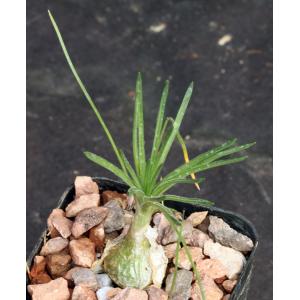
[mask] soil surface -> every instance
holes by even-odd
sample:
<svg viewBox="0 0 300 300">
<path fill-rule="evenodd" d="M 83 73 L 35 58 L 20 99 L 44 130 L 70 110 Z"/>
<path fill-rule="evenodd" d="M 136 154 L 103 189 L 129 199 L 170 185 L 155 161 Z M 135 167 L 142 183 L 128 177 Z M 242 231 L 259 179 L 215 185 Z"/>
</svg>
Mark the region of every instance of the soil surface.
<svg viewBox="0 0 300 300">
<path fill-rule="evenodd" d="M 50 8 L 58 23 L 75 64 L 119 145 L 130 155 L 132 150 L 130 145 L 133 103 L 132 97 L 137 71 L 143 72 L 147 138 L 151 138 L 163 80 L 169 78 L 171 82 L 168 114 L 173 116 L 190 81 L 195 81 L 194 94 L 181 131 L 187 138 L 187 145 L 191 156 L 236 136 L 241 143 L 255 140 L 258 144 L 249 152 L 249 158 L 245 163 L 205 172 L 206 179 L 200 194 L 191 187 L 182 187 L 174 191 L 186 195 L 197 195 L 215 201 L 217 206 L 242 214 L 255 224 L 260 237 L 249 299 L 268 300 L 272 298 L 272 1 L 263 0 L 225 1 L 79 1 L 71 0 L 59 1 L 27 0 L 27 7 L 27 213 L 27 252 L 29 253 L 45 225 L 47 216 L 56 204 L 61 194 L 77 175 L 94 175 L 114 177 L 86 160 L 82 154 L 85 149 L 101 154 L 110 159 L 114 159 L 103 133 L 77 86 L 67 66 L 47 15 L 47 9 Z M 178 147 L 174 147 L 166 168 L 171 169 L 183 162 Z"/>
</svg>

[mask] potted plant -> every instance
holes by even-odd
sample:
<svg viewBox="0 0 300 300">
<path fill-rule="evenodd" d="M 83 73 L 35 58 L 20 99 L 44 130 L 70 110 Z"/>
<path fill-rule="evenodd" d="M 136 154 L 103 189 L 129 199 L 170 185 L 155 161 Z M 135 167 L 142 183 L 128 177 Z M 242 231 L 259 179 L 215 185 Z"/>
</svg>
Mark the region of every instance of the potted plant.
<svg viewBox="0 0 300 300">
<path fill-rule="evenodd" d="M 83 154 L 90 160 L 116 175 L 123 183 L 116 182 L 105 178 L 78 178 L 77 182 L 66 190 L 59 203 L 59 218 L 53 212 L 48 219 L 48 229 L 36 246 L 28 261 L 28 290 L 34 299 L 71 299 L 71 294 L 67 287 L 74 288 L 72 299 L 97 299 L 131 299 L 199 299 L 203 300 L 246 299 L 252 267 L 252 262 L 257 243 L 255 228 L 241 216 L 212 207 L 213 202 L 203 199 L 171 195 L 166 192 L 178 184 L 194 184 L 198 190 L 204 178 L 197 179 L 195 174 L 214 168 L 244 161 L 247 156 L 231 156 L 252 147 L 255 143 L 238 146 L 235 138 L 190 160 L 184 141 L 180 134 L 179 129 L 193 91 L 193 83 L 188 87 L 175 119 L 164 116 L 169 87 L 169 81 L 165 83 L 157 116 L 155 130 L 151 152 L 147 159 L 145 151 L 143 107 L 142 80 L 140 72 L 136 82 L 135 103 L 132 140 L 133 154 L 132 166 L 122 150 L 118 148 L 101 115 L 81 80 L 72 62 L 54 18 L 49 11 L 50 18 L 69 66 L 82 91 L 93 110 L 109 141 L 118 161 L 118 166 L 96 154 L 87 151 Z M 162 177 L 162 169 L 175 139 L 180 142 L 186 162 Z M 82 262 L 81 253 L 75 245 L 80 240 L 83 251 L 96 245 L 99 232 L 107 236 L 104 244 L 97 250 L 99 258 L 94 257 L 91 262 Z M 115 285 L 109 297 L 104 286 L 100 289 L 101 283 L 96 287 L 86 282 L 86 278 L 101 272 L 105 272 Z M 53 261 L 65 258 L 67 268 L 58 272 Z M 115 227 L 119 220 L 123 220 L 122 227 Z M 108 218 L 114 230 L 108 230 Z M 124 222 L 124 210 L 127 214 L 128 222 Z M 102 201 L 106 199 L 106 204 L 100 202 L 99 189 Z M 76 273 L 85 272 L 82 278 Z M 52 294 L 54 289 L 61 294 Z M 115 236 L 107 238 L 114 231 Z M 84 259 L 88 259 L 83 252 Z M 48 279 L 44 280 L 40 274 Z"/>
</svg>

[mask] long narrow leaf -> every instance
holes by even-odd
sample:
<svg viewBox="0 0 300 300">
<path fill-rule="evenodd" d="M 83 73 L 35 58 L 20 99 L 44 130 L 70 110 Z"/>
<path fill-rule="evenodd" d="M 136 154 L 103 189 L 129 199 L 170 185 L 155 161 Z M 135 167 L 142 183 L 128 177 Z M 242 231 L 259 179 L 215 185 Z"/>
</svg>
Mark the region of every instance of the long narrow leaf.
<svg viewBox="0 0 300 300">
<path fill-rule="evenodd" d="M 173 187 L 178 184 L 198 184 L 202 183 L 205 179 L 206 178 L 202 177 L 198 179 L 191 179 L 181 178 L 177 178 L 166 181 L 161 181 L 155 188 L 152 193 L 154 195 L 158 195 L 162 194 L 167 191 Z"/>
<path fill-rule="evenodd" d="M 197 198 L 191 198 L 182 196 L 172 195 L 163 195 L 159 196 L 148 196 L 144 198 L 151 200 L 152 201 L 160 201 L 158 202 L 167 201 L 171 201 L 185 203 L 194 205 L 199 206 L 203 206 L 208 207 L 213 205 L 214 203 L 211 201 L 203 199 Z"/>
<path fill-rule="evenodd" d="M 170 150 L 175 138 L 183 119 L 185 113 L 193 91 L 193 81 L 188 88 L 186 92 L 181 105 L 178 112 L 174 122 L 174 125 L 171 133 L 162 151 L 161 155 L 159 159 L 158 164 L 159 165 L 164 163 Z"/>
<path fill-rule="evenodd" d="M 204 170 L 211 169 L 212 166 L 217 167 L 217 164 L 212 165 L 212 162 L 218 160 L 223 157 L 245 150 L 253 146 L 256 143 L 252 143 L 244 145 L 230 148 L 223 151 L 219 150 L 219 151 L 212 150 L 205 153 L 199 155 L 193 159 L 188 163 L 179 167 L 172 171 L 164 177 L 164 180 L 169 180 L 175 178 L 180 178 L 188 176 L 192 172 L 196 173 Z M 244 160 L 246 158 L 234 158 L 232 159 L 227 159 L 229 165 L 231 161 L 234 163 Z"/>
<path fill-rule="evenodd" d="M 179 132 L 179 128 L 181 124 L 184 115 L 192 93 L 193 88 L 193 84 L 192 82 L 187 90 L 175 120 L 172 118 L 168 117 L 165 121 L 161 131 L 160 136 L 158 140 L 157 150 L 151 161 L 152 164 L 149 177 L 151 178 L 150 181 L 153 185 L 159 175 L 158 167 L 164 163 L 172 145 L 176 136 L 180 144 L 183 152 L 185 161 L 188 162 L 189 160 L 187 149 L 183 140 Z M 167 126 L 170 121 L 173 125 L 168 134 L 166 134 Z M 194 179 L 196 178 L 194 173 L 190 173 L 191 177 Z M 199 191 L 200 189 L 199 185 L 196 184 L 196 187 Z"/>
<path fill-rule="evenodd" d="M 158 136 L 156 150 L 154 153 L 149 163 L 149 170 L 147 173 L 148 177 L 147 186 L 148 184 L 148 189 L 151 193 L 154 188 L 158 177 L 163 167 L 163 163 L 159 165 L 159 160 L 161 156 L 161 149 L 163 149 L 167 141 L 167 137 L 171 134 L 166 132 L 167 130 L 167 126 L 169 121 L 167 117 L 163 122 L 159 137 Z"/>
<path fill-rule="evenodd" d="M 179 131 L 178 131 L 176 136 L 179 143 L 182 149 L 185 162 L 185 163 L 189 163 L 190 160 L 189 157 L 186 145 L 183 138 L 182 137 Z M 192 179 L 196 179 L 195 173 L 191 173 L 190 175 Z M 172 124 L 173 127 L 174 125 L 174 119 L 172 118 L 168 118 Z M 195 183 L 196 188 L 199 190 L 200 190 L 200 187 L 198 183 Z"/>
<path fill-rule="evenodd" d="M 138 77 L 136 85 L 136 100 L 138 108 L 137 116 L 138 124 L 138 153 L 139 153 L 138 157 L 140 166 L 140 173 L 142 177 L 145 173 L 145 166 L 146 162 L 145 153 L 145 149 L 144 130 L 144 126 L 143 107 L 143 103 L 142 82 L 142 78 L 140 73 L 138 73 Z"/>
<path fill-rule="evenodd" d="M 138 140 L 138 112 L 139 106 L 138 108 L 138 103 L 135 98 L 135 102 L 134 115 L 133 122 L 132 139 L 133 155 L 133 159 L 136 171 L 137 174 L 140 175 L 139 153 L 138 147 L 139 149 Z"/>
<path fill-rule="evenodd" d="M 150 160 L 152 160 L 154 156 L 157 152 L 159 147 L 162 129 L 165 111 L 166 103 L 168 95 L 169 87 L 169 83 L 168 79 L 165 83 L 165 85 L 162 94 L 156 122 L 155 132 L 154 136 L 152 149 L 151 156 Z"/>
<path fill-rule="evenodd" d="M 178 269 L 179 255 L 180 243 L 180 239 L 177 240 L 175 255 L 175 269 L 173 273 L 173 277 L 171 286 L 170 293 L 171 294 L 175 287 L 175 285 L 177 274 Z M 181 235 L 182 233 L 183 227 L 181 223 L 180 230 Z"/>
<path fill-rule="evenodd" d="M 127 184 L 131 186 L 133 186 L 134 185 L 130 178 L 119 168 L 104 158 L 91 152 L 85 151 L 84 154 L 87 158 L 95 163 L 108 170 L 120 178 Z"/>
<path fill-rule="evenodd" d="M 152 184 L 153 170 L 157 160 L 159 146 L 161 142 L 161 135 L 163 124 L 166 104 L 169 88 L 169 82 L 168 79 L 165 83 L 160 102 L 159 109 L 157 115 L 155 130 L 152 147 L 151 154 L 149 160 L 147 161 L 145 177 L 145 183 L 146 191 L 148 192 L 152 190 Z"/>
<path fill-rule="evenodd" d="M 171 220 L 173 224 L 178 225 L 180 225 L 181 224 L 179 220 L 177 220 L 173 213 L 173 211 L 171 208 L 167 207 L 160 203 L 156 201 L 152 201 L 148 199 L 149 198 L 145 196 L 144 198 L 146 201 L 144 205 L 144 206 L 149 207 L 155 207 L 161 212 L 165 215 Z"/>
<path fill-rule="evenodd" d="M 190 263 L 191 263 L 194 274 L 196 278 L 196 280 L 200 288 L 201 295 L 201 299 L 204 300 L 206 299 L 205 291 L 203 286 L 202 284 L 201 277 L 199 271 L 196 266 L 193 259 L 192 260 L 192 256 L 189 250 L 184 237 L 183 237 L 182 233 L 172 221 L 167 214 L 165 216 L 169 222 L 174 231 L 176 232 L 179 242 L 181 242 L 188 258 Z"/>
<path fill-rule="evenodd" d="M 123 164 L 116 145 L 113 138 L 110 133 L 103 119 L 94 102 L 88 92 L 86 88 L 81 80 L 71 59 L 68 52 L 61 34 L 57 24 L 54 18 L 49 10 L 48 9 L 48 13 L 53 26 L 59 41 L 64 54 L 70 68 L 79 86 L 90 105 L 96 116 L 106 135 L 118 159 L 120 164 L 122 167 L 123 171 L 125 171 L 125 167 Z"/>
<path fill-rule="evenodd" d="M 137 188 L 141 189 L 141 184 L 138 177 L 137 176 L 135 172 L 124 153 L 121 149 L 119 149 L 120 153 L 121 156 L 124 162 L 124 164 L 130 175 L 134 183 Z"/>
<path fill-rule="evenodd" d="M 220 153 L 234 145 L 236 143 L 236 139 L 234 139 L 227 142 L 222 145 L 200 154 L 191 160 L 187 163 L 176 168 L 176 169 L 165 176 L 165 180 L 169 179 L 170 178 L 176 178 L 182 169 L 186 171 L 188 169 L 192 170 L 194 166 L 198 166 L 201 162 L 204 162 L 212 158 L 216 159 L 216 155 Z"/>
<path fill-rule="evenodd" d="M 244 156 L 236 158 L 222 160 L 214 161 L 216 162 L 209 163 L 207 167 L 202 169 L 202 170 L 206 170 L 222 166 L 234 164 L 241 162 L 247 159 L 249 157 L 247 156 Z"/>
</svg>

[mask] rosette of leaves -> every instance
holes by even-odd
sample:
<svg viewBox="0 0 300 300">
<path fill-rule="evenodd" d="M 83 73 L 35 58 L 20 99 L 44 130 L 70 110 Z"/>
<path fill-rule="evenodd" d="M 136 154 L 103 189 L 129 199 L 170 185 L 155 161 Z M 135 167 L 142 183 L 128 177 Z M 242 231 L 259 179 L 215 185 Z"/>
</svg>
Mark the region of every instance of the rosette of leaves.
<svg viewBox="0 0 300 300">
<path fill-rule="evenodd" d="M 104 269 L 119 286 L 124 287 L 146 288 L 151 282 L 151 266 L 149 262 L 149 253 L 150 245 L 145 235 L 154 213 L 162 212 L 178 236 L 176 258 L 177 262 L 179 246 L 183 246 L 190 260 L 202 294 L 202 298 L 206 299 L 201 283 L 199 272 L 196 268 L 182 234 L 181 221 L 175 216 L 175 211 L 166 205 L 170 201 L 185 203 L 203 207 L 211 206 L 213 202 L 203 199 L 171 195 L 167 193 L 174 186 L 180 184 L 194 184 L 198 187 L 203 178 L 196 180 L 195 173 L 203 172 L 210 169 L 240 162 L 246 159 L 246 156 L 233 157 L 234 154 L 251 147 L 254 143 L 238 146 L 235 139 L 228 141 L 220 146 L 200 154 L 190 160 L 189 159 L 184 141 L 179 133 L 179 129 L 190 100 L 193 89 L 193 83 L 190 84 L 184 96 L 175 119 L 165 116 L 165 110 L 170 82 L 166 81 L 162 94 L 157 116 L 151 152 L 148 158 L 146 156 L 144 134 L 143 99 L 142 78 L 139 72 L 136 83 L 134 116 L 133 120 L 132 141 L 133 164 L 130 163 L 125 154 L 117 145 L 94 102 L 81 80 L 71 60 L 58 27 L 53 17 L 49 11 L 50 18 L 69 66 L 84 95 L 94 112 L 111 145 L 117 159 L 118 166 L 99 155 L 87 151 L 83 154 L 90 160 L 113 173 L 129 186 L 128 195 L 134 198 L 135 212 L 129 232 L 121 241 L 106 251 L 104 262 Z M 172 146 L 177 138 L 182 148 L 186 162 L 162 177 L 162 170 Z M 173 284 L 176 276 L 176 269 Z"/>
</svg>

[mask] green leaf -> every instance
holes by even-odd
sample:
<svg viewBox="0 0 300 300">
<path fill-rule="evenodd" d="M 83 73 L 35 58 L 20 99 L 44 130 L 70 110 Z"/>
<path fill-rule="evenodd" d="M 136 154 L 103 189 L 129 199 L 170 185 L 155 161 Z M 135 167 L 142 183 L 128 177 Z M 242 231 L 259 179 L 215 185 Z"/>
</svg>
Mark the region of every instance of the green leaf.
<svg viewBox="0 0 300 300">
<path fill-rule="evenodd" d="M 177 274 L 178 269 L 179 255 L 180 244 L 180 240 L 178 238 L 177 242 L 175 254 L 175 268 L 173 277 L 170 291 L 170 293 L 171 295 L 173 290 L 174 290 Z M 181 235 L 182 233 L 182 225 L 181 223 L 180 230 Z"/>
<path fill-rule="evenodd" d="M 139 108 L 138 111 L 138 135 L 139 155 L 140 171 L 142 176 L 144 175 L 145 171 L 145 166 L 146 162 L 145 155 L 145 149 L 144 130 L 144 126 L 143 107 L 143 103 L 142 82 L 142 78 L 140 73 L 138 73 L 138 77 L 136 87 L 136 100 Z"/>
<path fill-rule="evenodd" d="M 119 150 L 120 154 L 125 166 L 131 177 L 134 183 L 137 188 L 141 189 L 141 184 L 138 177 L 135 172 L 124 153 L 120 148 Z"/>
<path fill-rule="evenodd" d="M 220 161 L 220 158 L 245 150 L 253 146 L 256 143 L 251 143 L 245 145 L 233 147 L 222 151 L 220 146 L 218 150 L 213 149 L 207 152 L 199 155 L 188 163 L 185 164 L 177 168 L 165 176 L 163 180 L 168 180 L 176 178 L 183 178 L 187 177 L 191 173 L 195 173 L 206 170 L 223 165 L 235 163 L 242 161 L 248 157 L 241 157 L 230 159 Z M 218 160 L 221 163 L 217 163 Z"/>
<path fill-rule="evenodd" d="M 243 151 L 255 145 L 255 141 L 254 143 L 244 144 L 246 145 L 237 146 L 227 149 L 223 151 L 220 151 L 214 155 L 214 156 L 207 159 L 205 161 L 206 164 L 217 160 L 225 156 L 229 156 L 229 155 Z"/>
<path fill-rule="evenodd" d="M 229 165 L 242 162 L 248 158 L 248 156 L 244 156 L 236 158 L 235 158 L 223 160 L 218 160 L 214 162 L 208 164 L 208 166 L 204 169 L 203 167 L 203 170 L 206 170 L 222 166 Z"/>
<path fill-rule="evenodd" d="M 202 183 L 205 179 L 206 178 L 202 177 L 198 179 L 194 179 L 178 178 L 172 179 L 165 181 L 161 181 L 155 188 L 152 193 L 154 195 L 158 195 L 162 194 L 173 187 L 178 184 L 198 184 Z"/>
<path fill-rule="evenodd" d="M 169 87 L 169 82 L 168 79 L 165 83 L 165 85 L 162 94 L 159 108 L 156 121 L 155 133 L 154 135 L 153 144 L 152 148 L 150 161 L 152 161 L 154 156 L 157 154 L 161 140 L 161 135 L 164 118 L 166 103 L 168 95 Z"/>
<path fill-rule="evenodd" d="M 158 202 L 165 201 L 171 201 L 185 203 L 194 205 L 199 206 L 203 206 L 208 207 L 213 205 L 214 203 L 211 201 L 203 199 L 197 198 L 191 198 L 182 196 L 172 195 L 163 195 L 159 196 L 146 196 L 145 198 L 150 200 L 153 201 L 160 201 Z"/>
<path fill-rule="evenodd" d="M 182 233 L 170 220 L 166 217 L 170 223 L 173 229 L 177 233 L 178 239 L 183 245 L 183 247 L 190 262 L 192 266 L 193 271 L 196 277 L 196 280 L 199 286 L 201 294 L 201 299 L 205 300 L 206 298 L 206 297 L 203 285 L 202 284 L 200 273 L 195 264 L 192 258 L 192 256 L 189 250 L 184 237 L 183 238 Z"/>
<path fill-rule="evenodd" d="M 138 73 L 136 84 L 135 108 L 134 114 L 133 131 L 133 154 L 136 171 L 140 178 L 143 179 L 145 172 L 145 164 L 146 164 L 144 143 L 145 145 L 144 136 L 144 130 L 143 107 L 143 103 L 142 84 L 142 80 L 141 75 L 142 74 Z"/>
<path fill-rule="evenodd" d="M 126 173 L 116 166 L 104 158 L 93 153 L 86 151 L 85 150 L 84 154 L 87 158 L 97 164 L 111 172 L 117 176 L 121 179 L 127 184 L 131 186 L 133 186 L 134 185 L 130 178 L 126 175 Z"/>
<path fill-rule="evenodd" d="M 153 194 L 152 193 L 155 188 L 157 184 L 156 182 L 158 177 L 162 170 L 164 166 L 163 164 L 157 167 L 152 169 L 152 173 L 150 175 L 149 173 L 148 184 L 147 195 Z"/>
<path fill-rule="evenodd" d="M 165 161 L 173 143 L 178 131 L 183 119 L 185 113 L 193 91 L 193 81 L 188 88 L 186 92 L 181 105 L 178 112 L 174 122 L 173 128 L 170 135 L 167 140 L 162 150 L 159 160 L 157 164 L 158 165 L 164 164 Z"/>
<path fill-rule="evenodd" d="M 161 142 L 161 135 L 163 127 L 164 118 L 166 103 L 168 95 L 169 87 L 169 83 L 168 79 L 165 83 L 161 98 L 159 109 L 157 115 L 155 130 L 150 158 L 147 162 L 146 168 L 145 181 L 145 188 L 147 192 L 151 191 L 153 183 L 152 185 L 153 180 L 152 179 L 153 175 L 156 171 L 153 166 L 155 166 L 157 161 L 158 155 L 159 146 Z"/>
<path fill-rule="evenodd" d="M 166 144 L 168 138 L 167 137 L 172 133 L 166 133 L 169 120 L 169 118 L 167 118 L 163 121 L 163 125 L 160 134 L 159 138 L 158 136 L 157 147 L 155 153 L 153 153 L 153 156 L 149 164 L 149 170 L 147 173 L 148 178 L 147 181 L 148 188 L 147 191 L 151 193 L 152 191 L 155 187 L 158 176 L 159 176 L 164 165 L 163 163 L 159 165 L 159 160 L 161 156 L 161 149 L 163 149 L 165 144 Z"/>
<path fill-rule="evenodd" d="M 48 9 L 48 13 L 53 26 L 64 54 L 68 64 L 79 86 L 91 107 L 95 114 L 107 137 L 122 167 L 123 171 L 125 171 L 125 167 L 122 163 L 121 158 L 117 149 L 117 147 L 112 136 L 111 135 L 103 119 L 94 102 L 88 92 L 86 88 L 81 80 L 71 59 L 68 52 L 61 34 L 59 29 L 54 18 L 49 10 Z"/>
<path fill-rule="evenodd" d="M 181 224 L 179 220 L 177 220 L 173 213 L 173 211 L 171 208 L 167 207 L 160 203 L 155 201 L 152 201 L 146 198 L 149 198 L 145 196 L 144 199 L 146 201 L 144 205 L 146 207 L 155 207 L 167 217 L 168 215 L 168 217 L 174 225 L 179 225 Z"/>
</svg>

